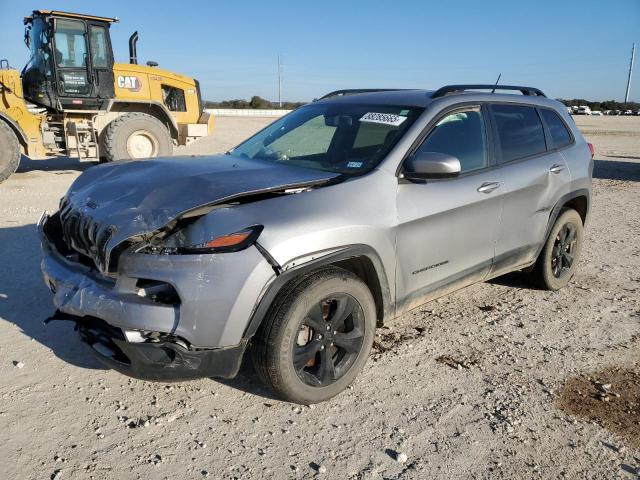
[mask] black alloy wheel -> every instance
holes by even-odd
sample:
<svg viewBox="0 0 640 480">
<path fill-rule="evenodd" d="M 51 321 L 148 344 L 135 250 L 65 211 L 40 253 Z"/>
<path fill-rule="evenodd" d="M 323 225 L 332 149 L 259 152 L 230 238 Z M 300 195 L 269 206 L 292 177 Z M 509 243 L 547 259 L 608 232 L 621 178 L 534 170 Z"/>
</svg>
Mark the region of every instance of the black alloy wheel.
<svg viewBox="0 0 640 480">
<path fill-rule="evenodd" d="M 579 213 L 573 209 L 565 208 L 560 214 L 554 223 L 546 239 L 543 247 L 532 269 L 529 274 L 534 283 L 539 287 L 546 290 L 556 291 L 566 286 L 575 274 L 581 251 L 584 234 L 583 219 Z"/>
<path fill-rule="evenodd" d="M 577 230 L 576 226 L 570 223 L 566 223 L 561 228 L 556 237 L 553 247 L 551 257 L 551 267 L 554 277 L 559 278 L 570 271 L 573 264 L 577 237 Z"/>
<path fill-rule="evenodd" d="M 262 381 L 284 400 L 307 405 L 328 400 L 345 390 L 363 369 L 373 344 L 377 319 L 376 304 L 370 289 L 362 280 L 352 272 L 335 266 L 327 266 L 292 279 L 279 293 L 252 341 L 251 350 L 254 367 Z"/>
<path fill-rule="evenodd" d="M 307 385 L 317 387 L 330 385 L 343 376 L 355 362 L 362 347 L 364 339 L 364 313 L 359 303 L 351 296 L 347 294 L 335 294 L 312 306 L 301 323 L 293 351 L 293 361 L 296 372 L 302 381 Z"/>
</svg>

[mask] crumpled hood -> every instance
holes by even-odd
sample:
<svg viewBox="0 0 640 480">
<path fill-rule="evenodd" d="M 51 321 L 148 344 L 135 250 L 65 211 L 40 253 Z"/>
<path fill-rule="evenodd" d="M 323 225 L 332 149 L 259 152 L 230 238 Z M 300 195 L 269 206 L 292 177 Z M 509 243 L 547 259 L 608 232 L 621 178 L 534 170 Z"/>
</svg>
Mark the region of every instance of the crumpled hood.
<svg viewBox="0 0 640 480">
<path fill-rule="evenodd" d="M 228 155 L 184 158 L 177 157 L 115 162 L 90 168 L 73 182 L 62 203 L 61 216 L 64 224 L 71 211 L 85 223 L 80 228 L 90 231 L 89 239 L 98 244 L 103 232 L 110 227 L 109 238 L 103 240 L 105 251 L 133 236 L 155 231 L 163 227 L 186 212 L 201 207 L 227 202 L 240 197 L 286 189 L 321 185 L 335 179 L 339 174 L 256 160 L 240 158 Z"/>
</svg>

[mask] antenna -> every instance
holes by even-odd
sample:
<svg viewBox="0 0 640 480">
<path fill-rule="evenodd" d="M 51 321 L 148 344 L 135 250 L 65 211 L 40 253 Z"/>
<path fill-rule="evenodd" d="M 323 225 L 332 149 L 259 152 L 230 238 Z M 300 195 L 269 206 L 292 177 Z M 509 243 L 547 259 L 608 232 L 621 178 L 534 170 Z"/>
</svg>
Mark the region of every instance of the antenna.
<svg viewBox="0 0 640 480">
<path fill-rule="evenodd" d="M 626 104 L 629 100 L 630 88 L 631 84 L 632 74 L 633 67 L 635 54 L 635 43 L 633 43 L 631 57 L 629 69 L 627 86 L 625 96 L 625 102 Z"/>
<path fill-rule="evenodd" d="M 495 83 L 494 88 L 491 93 L 495 93 L 495 90 L 498 85 L 499 81 L 501 77 L 501 73 L 500 72 Z"/>
</svg>

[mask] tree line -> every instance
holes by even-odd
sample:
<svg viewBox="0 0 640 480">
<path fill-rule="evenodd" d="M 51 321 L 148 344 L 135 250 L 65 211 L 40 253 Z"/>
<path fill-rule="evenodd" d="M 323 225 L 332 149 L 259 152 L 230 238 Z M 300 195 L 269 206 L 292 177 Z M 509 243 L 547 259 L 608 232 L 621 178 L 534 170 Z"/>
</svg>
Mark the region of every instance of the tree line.
<svg viewBox="0 0 640 480">
<path fill-rule="evenodd" d="M 259 96 L 253 96 L 250 100 L 238 99 L 219 101 L 221 102 L 205 101 L 204 108 L 250 109 L 283 109 L 290 110 L 295 109 L 305 104 L 307 102 L 283 102 L 281 107 L 275 102 L 270 101 Z M 607 110 L 636 110 L 640 109 L 640 103 L 636 102 L 619 102 L 614 100 L 602 101 L 592 101 L 584 99 L 557 99 L 567 107 L 588 105 L 591 110 L 598 110 L 602 111 Z"/>
<path fill-rule="evenodd" d="M 278 102 L 272 102 L 258 96 L 253 96 L 249 101 L 242 99 L 225 100 L 220 102 L 206 101 L 204 103 L 204 107 L 214 109 L 214 108 L 237 109 L 285 109 L 290 110 L 295 109 L 305 104 L 305 102 L 282 102 L 282 107 L 279 106 Z"/>
<path fill-rule="evenodd" d="M 614 100 L 602 101 L 591 101 L 583 99 L 557 99 L 567 107 L 578 106 L 588 106 L 592 110 L 606 111 L 607 110 L 619 110 L 623 111 L 630 110 L 636 110 L 640 109 L 640 103 L 636 102 L 619 102 Z"/>
</svg>

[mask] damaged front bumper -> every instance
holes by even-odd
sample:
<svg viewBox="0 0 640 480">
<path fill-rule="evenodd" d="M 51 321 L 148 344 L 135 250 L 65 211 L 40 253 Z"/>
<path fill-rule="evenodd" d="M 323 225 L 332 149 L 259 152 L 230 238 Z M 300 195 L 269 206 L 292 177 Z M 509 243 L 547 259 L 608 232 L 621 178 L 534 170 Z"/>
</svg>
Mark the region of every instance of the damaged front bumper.
<svg viewBox="0 0 640 480">
<path fill-rule="evenodd" d="M 174 381 L 208 377 L 234 378 L 241 365 L 248 340 L 243 340 L 239 345 L 225 348 L 192 350 L 180 342 L 167 339 L 161 339 L 151 342 L 130 342 L 119 328 L 112 326 L 100 319 L 91 317 L 79 317 L 58 311 L 49 320 L 69 320 L 74 322 L 80 337 L 97 359 L 106 366 L 133 378 L 154 381 Z"/>
<path fill-rule="evenodd" d="M 244 338 L 244 333 L 255 305 L 264 287 L 274 275 L 273 269 L 256 248 L 230 254 L 210 255 L 164 255 L 134 254 L 121 256 L 116 277 L 110 278 L 99 274 L 96 269 L 62 255 L 45 232 L 46 216 L 39 223 L 43 256 L 41 267 L 45 284 L 52 290 L 58 318 L 74 320 L 81 337 L 103 363 L 129 376 L 152 380 L 173 380 L 216 376 L 229 378 L 234 376 L 239 368 L 248 339 Z M 159 297 L 151 292 L 159 285 L 169 287 L 174 295 Z"/>
</svg>

